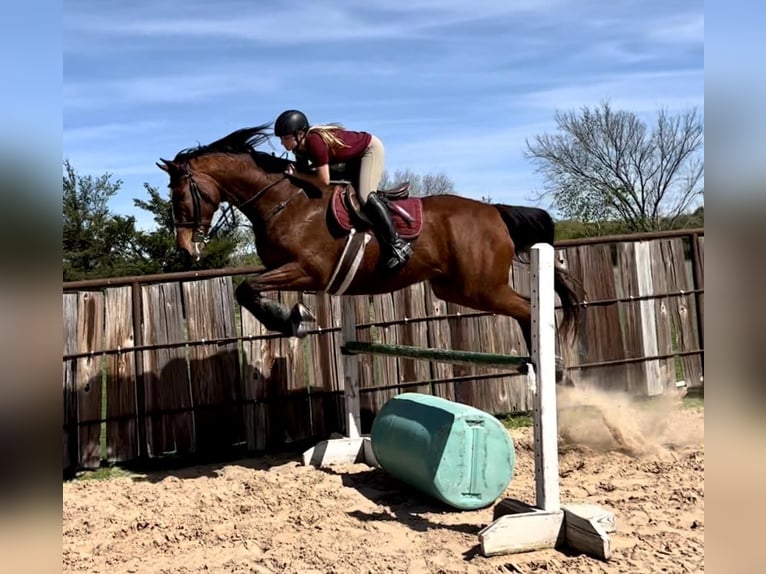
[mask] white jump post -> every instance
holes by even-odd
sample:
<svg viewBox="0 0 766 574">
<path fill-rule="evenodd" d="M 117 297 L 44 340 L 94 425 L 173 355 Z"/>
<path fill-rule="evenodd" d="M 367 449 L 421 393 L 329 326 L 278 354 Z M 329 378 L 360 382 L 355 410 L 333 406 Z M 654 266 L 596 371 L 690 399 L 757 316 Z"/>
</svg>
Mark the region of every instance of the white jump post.
<svg viewBox="0 0 766 574">
<path fill-rule="evenodd" d="M 533 246 L 531 253 L 531 263 L 532 343 L 531 356 L 533 364 L 529 370 L 530 381 L 534 395 L 533 409 L 536 487 L 536 506 L 547 511 L 560 511 L 558 448 L 558 439 L 555 362 L 555 344 L 554 249 L 548 244 Z"/>
<path fill-rule="evenodd" d="M 555 357 L 556 333 L 555 323 L 554 248 L 548 244 L 536 244 L 531 249 L 532 348 L 530 352 L 532 363 L 528 370 L 528 380 L 533 396 L 533 433 L 534 437 L 536 502 L 534 506 L 515 499 L 505 499 L 496 505 L 493 522 L 479 532 L 481 551 L 486 556 L 509 554 L 556 547 L 562 544 L 605 560 L 610 557 L 610 546 L 607 532 L 614 531 L 614 515 L 593 505 L 573 504 L 562 507 L 560 502 Z"/>
<path fill-rule="evenodd" d="M 365 462 L 374 466 L 378 466 L 371 448 L 369 437 L 361 436 L 359 380 L 359 358 L 346 353 L 343 357 L 344 372 L 345 436 L 337 435 L 323 441 L 303 453 L 303 463 L 319 467 L 326 467 L 339 464 L 346 464 L 358 462 Z M 352 298 L 342 295 L 341 300 L 342 312 L 342 323 L 341 327 L 342 343 L 356 339 L 356 314 Z"/>
<path fill-rule="evenodd" d="M 356 439 L 361 436 L 359 384 L 359 358 L 346 353 L 343 357 L 344 365 L 344 395 L 346 415 L 346 423 L 345 428 L 347 437 Z M 356 315 L 352 300 L 348 297 L 342 297 L 342 338 L 344 343 L 350 340 L 356 340 Z"/>
</svg>

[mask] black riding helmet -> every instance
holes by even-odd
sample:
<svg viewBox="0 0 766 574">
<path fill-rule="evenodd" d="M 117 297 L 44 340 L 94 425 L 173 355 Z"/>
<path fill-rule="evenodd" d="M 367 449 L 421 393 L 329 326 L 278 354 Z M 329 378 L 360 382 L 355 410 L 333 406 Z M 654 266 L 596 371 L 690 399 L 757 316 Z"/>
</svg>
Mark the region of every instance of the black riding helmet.
<svg viewBox="0 0 766 574">
<path fill-rule="evenodd" d="M 309 123 L 307 118 L 300 110 L 287 110 L 278 116 L 275 123 L 274 130 L 274 135 L 280 137 L 293 134 L 299 131 L 307 131 L 309 127 Z"/>
</svg>

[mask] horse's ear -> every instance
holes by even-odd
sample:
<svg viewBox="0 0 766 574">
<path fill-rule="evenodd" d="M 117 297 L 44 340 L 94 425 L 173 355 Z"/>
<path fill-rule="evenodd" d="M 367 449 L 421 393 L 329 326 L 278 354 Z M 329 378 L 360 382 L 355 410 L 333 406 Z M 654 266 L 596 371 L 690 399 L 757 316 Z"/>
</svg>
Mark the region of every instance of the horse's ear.
<svg viewBox="0 0 766 574">
<path fill-rule="evenodd" d="M 159 168 L 168 173 L 172 171 L 177 169 L 177 166 L 172 161 L 160 158 L 161 163 L 155 163 Z"/>
</svg>

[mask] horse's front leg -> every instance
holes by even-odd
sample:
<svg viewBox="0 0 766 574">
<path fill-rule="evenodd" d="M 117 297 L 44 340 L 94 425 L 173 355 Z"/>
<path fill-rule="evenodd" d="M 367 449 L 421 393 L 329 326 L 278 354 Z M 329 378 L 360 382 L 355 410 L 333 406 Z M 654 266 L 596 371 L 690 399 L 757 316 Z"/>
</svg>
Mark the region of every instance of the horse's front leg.
<svg viewBox="0 0 766 574">
<path fill-rule="evenodd" d="M 316 320 L 313 314 L 300 302 L 295 304 L 291 310 L 277 301 L 262 296 L 262 291 L 279 290 L 299 291 L 316 289 L 314 279 L 304 271 L 298 263 L 290 263 L 277 268 L 245 279 L 235 291 L 235 295 L 239 304 L 253 314 L 267 329 L 289 336 L 301 337 L 305 336 L 310 323 Z"/>
</svg>

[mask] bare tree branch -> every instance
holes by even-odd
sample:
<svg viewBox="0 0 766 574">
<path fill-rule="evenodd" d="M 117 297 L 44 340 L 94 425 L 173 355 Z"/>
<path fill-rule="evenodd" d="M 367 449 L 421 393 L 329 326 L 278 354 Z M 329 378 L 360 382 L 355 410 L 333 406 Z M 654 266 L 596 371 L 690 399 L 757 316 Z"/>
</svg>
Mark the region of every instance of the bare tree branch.
<svg viewBox="0 0 766 574">
<path fill-rule="evenodd" d="M 533 161 L 544 180 L 544 189 L 539 198 L 550 197 L 554 206 L 566 216 L 594 222 L 618 219 L 634 230 L 649 230 L 672 224 L 703 194 L 704 162 L 701 156 L 704 132 L 701 120 L 695 109 L 675 116 L 661 110 L 652 131 L 632 112 L 612 109 L 608 102 L 593 109 L 585 107 L 579 112 L 558 112 L 554 115 L 559 133 L 538 135 L 531 144 L 528 140 L 525 156 Z"/>
</svg>

